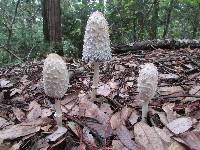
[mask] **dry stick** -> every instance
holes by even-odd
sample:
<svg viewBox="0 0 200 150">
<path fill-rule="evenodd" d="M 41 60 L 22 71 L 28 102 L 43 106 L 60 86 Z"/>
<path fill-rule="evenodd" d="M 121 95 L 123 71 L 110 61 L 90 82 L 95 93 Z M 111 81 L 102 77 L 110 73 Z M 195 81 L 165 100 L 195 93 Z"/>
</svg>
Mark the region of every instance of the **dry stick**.
<svg viewBox="0 0 200 150">
<path fill-rule="evenodd" d="M 189 97 L 200 98 L 200 96 L 198 95 L 185 95 L 171 96 L 162 96 L 161 94 L 160 98 L 167 99 L 172 98 L 185 97 Z"/>
<path fill-rule="evenodd" d="M 15 57 L 22 62 L 24 62 L 20 59 L 22 58 L 20 58 L 12 52 L 10 50 L 10 43 L 12 35 L 13 24 L 15 23 L 16 18 L 18 10 L 19 4 L 20 4 L 20 0 L 18 0 L 16 4 L 15 9 L 14 18 L 13 16 L 12 21 L 8 27 L 7 25 L 8 30 L 8 34 L 7 45 L 6 43 L 7 47 L 8 48 L 2 47 L 0 47 L 5 49 L 3 50 L 5 50 L 13 56 Z"/>
<path fill-rule="evenodd" d="M 99 80 L 99 62 L 94 62 L 94 74 L 93 78 L 92 93 L 91 98 L 93 101 L 96 97 L 97 91 Z"/>
<path fill-rule="evenodd" d="M 142 110 L 142 121 L 145 122 L 146 122 L 148 111 L 149 100 L 145 100 L 143 103 Z"/>
<path fill-rule="evenodd" d="M 61 101 L 59 99 L 55 99 L 55 106 L 56 114 L 56 118 L 55 118 L 58 126 L 62 126 L 62 114 L 61 105 Z"/>
<path fill-rule="evenodd" d="M 7 51 L 8 53 L 15 57 L 20 61 L 23 62 L 23 60 L 15 54 L 9 50 L 5 47 L 4 46 L 0 46 L 0 49 Z"/>
</svg>

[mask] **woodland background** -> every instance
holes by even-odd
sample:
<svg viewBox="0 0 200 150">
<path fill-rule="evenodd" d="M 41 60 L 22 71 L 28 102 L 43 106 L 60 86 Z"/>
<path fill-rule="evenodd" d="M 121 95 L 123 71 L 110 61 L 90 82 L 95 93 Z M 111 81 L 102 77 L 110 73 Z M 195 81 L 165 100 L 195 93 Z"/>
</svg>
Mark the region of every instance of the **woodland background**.
<svg viewBox="0 0 200 150">
<path fill-rule="evenodd" d="M 96 10 L 98 10 L 104 13 L 109 24 L 111 42 L 112 46 L 150 39 L 164 39 L 168 38 L 183 39 L 200 39 L 200 0 L 40 0 L 0 0 L 0 66 L 12 63 L 19 63 L 36 59 L 41 59 L 45 57 L 47 53 L 55 51 L 61 55 L 64 55 L 72 57 L 80 57 L 82 49 L 84 32 L 87 20 L 90 13 Z"/>
</svg>

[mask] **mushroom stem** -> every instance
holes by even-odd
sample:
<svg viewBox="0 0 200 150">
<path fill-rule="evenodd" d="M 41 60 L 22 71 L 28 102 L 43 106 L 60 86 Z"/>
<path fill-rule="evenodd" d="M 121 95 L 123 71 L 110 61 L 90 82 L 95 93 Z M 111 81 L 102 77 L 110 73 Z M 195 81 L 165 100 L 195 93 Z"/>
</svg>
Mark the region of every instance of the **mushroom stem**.
<svg viewBox="0 0 200 150">
<path fill-rule="evenodd" d="M 61 101 L 58 99 L 55 100 L 55 106 L 56 114 L 55 118 L 56 117 L 55 119 L 57 123 L 58 126 L 62 126 L 62 114 L 61 105 Z"/>
<path fill-rule="evenodd" d="M 142 111 L 142 121 L 145 122 L 146 122 L 148 111 L 149 100 L 147 100 L 143 102 Z"/>
<path fill-rule="evenodd" d="M 99 80 L 99 62 L 94 62 L 94 74 L 93 78 L 92 93 L 91 98 L 93 101 L 96 97 L 97 91 Z"/>
</svg>

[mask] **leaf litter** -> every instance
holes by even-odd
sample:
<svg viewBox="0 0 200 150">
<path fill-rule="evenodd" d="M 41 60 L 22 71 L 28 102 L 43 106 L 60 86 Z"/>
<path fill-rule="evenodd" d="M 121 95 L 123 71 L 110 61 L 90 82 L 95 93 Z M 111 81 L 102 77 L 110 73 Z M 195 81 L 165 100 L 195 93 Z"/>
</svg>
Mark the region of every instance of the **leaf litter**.
<svg viewBox="0 0 200 150">
<path fill-rule="evenodd" d="M 90 101 L 91 85 L 91 81 L 93 69 L 90 64 L 84 64 L 79 60 L 74 60 L 67 63 L 69 70 L 71 71 L 70 88 L 61 102 L 63 114 L 63 128 L 57 128 L 54 116 L 55 111 L 53 107 L 54 101 L 44 94 L 41 72 L 42 73 L 43 62 L 29 62 L 22 65 L 9 66 L 0 68 L 0 149 L 18 149 L 22 150 L 43 149 L 56 149 L 60 150 L 68 148 L 69 149 L 97 149 L 130 150 L 143 149 L 172 150 L 181 149 L 179 150 L 191 149 L 200 150 L 200 132 L 199 128 L 200 114 L 199 107 L 200 109 L 200 70 L 199 65 L 200 49 L 190 50 L 186 49 L 172 50 L 157 49 L 152 51 L 144 51 L 140 50 L 124 54 L 114 55 L 111 61 L 100 65 L 100 82 L 97 90 L 98 100 L 94 102 Z M 137 81 L 139 65 L 152 61 L 158 67 L 159 75 L 159 82 L 157 94 L 150 103 L 147 123 L 141 122 L 141 103 L 137 96 Z"/>
</svg>

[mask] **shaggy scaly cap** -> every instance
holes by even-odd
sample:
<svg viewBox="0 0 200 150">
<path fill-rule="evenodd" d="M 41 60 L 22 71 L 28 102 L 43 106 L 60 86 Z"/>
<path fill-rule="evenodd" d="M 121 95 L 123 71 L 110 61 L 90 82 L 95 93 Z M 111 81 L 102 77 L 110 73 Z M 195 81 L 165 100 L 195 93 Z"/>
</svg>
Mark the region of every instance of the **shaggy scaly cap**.
<svg viewBox="0 0 200 150">
<path fill-rule="evenodd" d="M 53 54 L 49 54 L 45 60 L 43 70 L 43 74 L 44 88 L 45 94 L 53 98 L 62 98 L 66 92 L 68 88 L 69 80 L 69 76 L 67 68 L 65 63 L 61 57 L 59 55 L 52 53 Z"/>
<path fill-rule="evenodd" d="M 83 55 L 82 59 L 86 62 L 107 61 L 106 60 L 111 60 L 111 52 L 109 35 L 108 30 L 108 24 L 105 18 L 101 12 L 95 11 L 97 12 L 92 13 L 89 18 L 87 22 L 87 24 L 84 37 L 83 54 Z"/>
<path fill-rule="evenodd" d="M 158 74 L 157 67 L 153 65 L 155 64 L 150 63 L 146 63 L 148 64 L 142 65 L 142 69 L 139 71 L 138 84 L 138 89 L 139 95 L 141 99 L 142 100 L 147 101 L 153 98 L 155 94 L 157 89 L 158 79 Z"/>
</svg>

